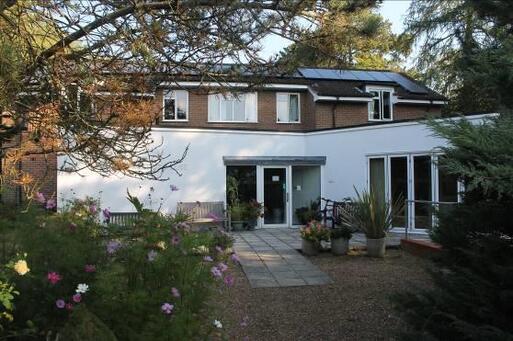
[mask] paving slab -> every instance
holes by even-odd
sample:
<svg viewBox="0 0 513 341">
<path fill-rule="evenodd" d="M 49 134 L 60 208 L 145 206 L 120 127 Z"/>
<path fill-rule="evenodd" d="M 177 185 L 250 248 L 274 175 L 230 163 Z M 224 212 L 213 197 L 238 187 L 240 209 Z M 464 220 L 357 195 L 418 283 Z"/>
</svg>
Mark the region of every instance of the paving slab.
<svg viewBox="0 0 513 341">
<path fill-rule="evenodd" d="M 299 238 L 299 230 L 279 229 L 281 230 L 262 230 L 238 232 L 231 232 L 235 238 L 234 249 L 241 259 L 242 268 L 248 279 L 252 288 L 302 286 L 307 285 L 323 285 L 331 282 L 330 278 L 308 259 L 298 252 L 296 248 L 300 246 L 301 242 L 292 236 L 296 233 Z"/>
</svg>

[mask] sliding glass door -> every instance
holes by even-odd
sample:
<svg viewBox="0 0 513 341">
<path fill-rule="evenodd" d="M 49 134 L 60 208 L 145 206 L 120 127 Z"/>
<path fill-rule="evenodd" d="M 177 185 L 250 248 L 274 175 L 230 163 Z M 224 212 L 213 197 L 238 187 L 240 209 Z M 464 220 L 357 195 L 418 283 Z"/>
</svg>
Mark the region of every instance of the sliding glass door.
<svg viewBox="0 0 513 341">
<path fill-rule="evenodd" d="M 413 209 L 414 211 L 414 228 L 419 229 L 428 229 L 432 228 L 433 208 L 432 166 L 431 155 L 420 155 L 418 156 L 413 156 L 413 197 L 415 201 Z"/>
<path fill-rule="evenodd" d="M 411 154 L 409 155 L 386 155 L 369 157 L 368 161 L 369 179 L 369 188 L 378 196 L 392 202 L 403 201 L 405 205 L 403 211 L 393 217 L 392 228 L 408 228 L 413 231 L 425 231 L 432 228 L 435 220 L 435 210 L 447 208 L 458 202 L 458 180 L 438 169 L 437 165 L 438 155 L 434 154 Z"/>
<path fill-rule="evenodd" d="M 409 165 L 407 156 L 399 156 L 395 157 L 390 157 L 390 196 L 391 202 L 395 203 L 398 202 L 405 203 L 409 196 L 408 193 L 408 165 Z M 406 205 L 403 210 L 397 213 L 393 218 L 392 227 L 406 227 L 407 212 Z"/>
</svg>

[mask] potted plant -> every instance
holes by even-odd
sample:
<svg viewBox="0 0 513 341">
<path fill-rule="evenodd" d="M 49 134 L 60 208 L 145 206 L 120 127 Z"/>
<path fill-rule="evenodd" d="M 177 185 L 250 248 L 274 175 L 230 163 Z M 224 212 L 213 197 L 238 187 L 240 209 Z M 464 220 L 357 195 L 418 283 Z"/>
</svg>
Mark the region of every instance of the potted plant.
<svg viewBox="0 0 513 341">
<path fill-rule="evenodd" d="M 355 189 L 356 193 L 356 197 L 352 204 L 342 210 L 341 219 L 342 225 L 355 230 L 361 230 L 365 234 L 367 242 L 367 255 L 373 257 L 384 257 L 385 253 L 387 231 L 392 227 L 392 218 L 402 210 L 403 202 L 399 197 L 396 202 L 390 203 L 384 200 L 380 200 L 373 192 L 364 191 L 360 193 Z"/>
<path fill-rule="evenodd" d="M 302 225 L 306 225 L 307 224 L 313 220 L 317 220 L 317 221 L 321 220 L 321 214 L 319 208 L 320 205 L 319 200 L 314 200 L 316 201 L 311 201 L 309 206 L 305 206 L 303 207 L 297 208 L 295 212 L 297 217 L 299 221 Z"/>
<path fill-rule="evenodd" d="M 262 216 L 264 207 L 262 203 L 257 202 L 257 201 L 253 199 L 247 204 L 246 217 L 247 225 L 249 230 L 253 230 L 256 227 L 258 219 Z"/>
<path fill-rule="evenodd" d="M 245 205 L 238 202 L 234 202 L 229 208 L 230 215 L 231 219 L 231 226 L 232 230 L 237 231 L 243 230 L 246 222 L 245 220 L 246 218 L 246 210 L 247 212 Z"/>
<path fill-rule="evenodd" d="M 349 247 L 349 241 L 352 236 L 352 230 L 346 226 L 342 226 L 331 229 L 330 233 L 331 247 L 331 252 L 335 255 L 343 255 L 347 254 Z"/>
<path fill-rule="evenodd" d="M 314 221 L 309 222 L 306 226 L 301 228 L 300 233 L 302 240 L 302 252 L 306 255 L 311 256 L 319 254 L 320 245 L 321 241 L 325 240 L 325 241 L 329 240 L 329 231 L 324 224 L 314 220 Z"/>
</svg>

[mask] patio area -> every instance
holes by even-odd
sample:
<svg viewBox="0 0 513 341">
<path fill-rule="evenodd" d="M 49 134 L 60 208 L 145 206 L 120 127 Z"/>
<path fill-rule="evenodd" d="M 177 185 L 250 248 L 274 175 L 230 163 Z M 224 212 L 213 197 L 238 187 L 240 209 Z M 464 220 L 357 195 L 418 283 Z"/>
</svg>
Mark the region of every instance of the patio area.
<svg viewBox="0 0 513 341">
<path fill-rule="evenodd" d="M 301 239 L 298 229 L 288 228 L 270 228 L 251 231 L 232 232 L 234 239 L 234 250 L 240 257 L 242 268 L 252 288 L 269 287 L 281 287 L 315 285 L 324 285 L 332 283 L 332 279 L 298 251 L 301 247 Z M 350 241 L 350 247 L 365 248 L 365 236 L 361 233 L 355 233 Z M 398 247 L 405 234 L 389 233 L 387 240 L 387 247 Z M 411 235 L 410 238 L 429 240 L 428 235 Z"/>
</svg>

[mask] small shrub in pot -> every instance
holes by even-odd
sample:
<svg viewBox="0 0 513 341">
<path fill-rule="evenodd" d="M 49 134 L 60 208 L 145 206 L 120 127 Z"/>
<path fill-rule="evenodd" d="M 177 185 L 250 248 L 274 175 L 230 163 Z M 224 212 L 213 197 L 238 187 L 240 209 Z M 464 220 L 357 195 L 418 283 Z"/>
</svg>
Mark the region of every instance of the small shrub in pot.
<svg viewBox="0 0 513 341">
<path fill-rule="evenodd" d="M 365 191 L 359 192 L 355 189 L 356 193 L 356 197 L 351 205 L 342 210 L 341 219 L 342 224 L 347 227 L 364 232 L 367 239 L 367 254 L 372 257 L 384 257 L 385 252 L 386 236 L 388 231 L 392 225 L 393 216 L 398 215 L 402 210 L 404 206 L 402 198 L 398 198 L 395 202 L 391 203 L 380 199 L 373 192 Z"/>
<path fill-rule="evenodd" d="M 310 221 L 305 227 L 301 228 L 300 233 L 302 240 L 302 250 L 304 254 L 309 255 L 314 255 L 318 254 L 320 247 L 321 241 L 325 241 L 329 240 L 330 234 L 329 229 L 327 229 L 325 225 L 320 222 L 316 221 Z"/>
<path fill-rule="evenodd" d="M 347 254 L 349 247 L 349 241 L 352 236 L 352 231 L 348 226 L 344 226 L 334 228 L 330 230 L 331 249 L 332 253 L 336 255 L 343 255 Z"/>
</svg>

